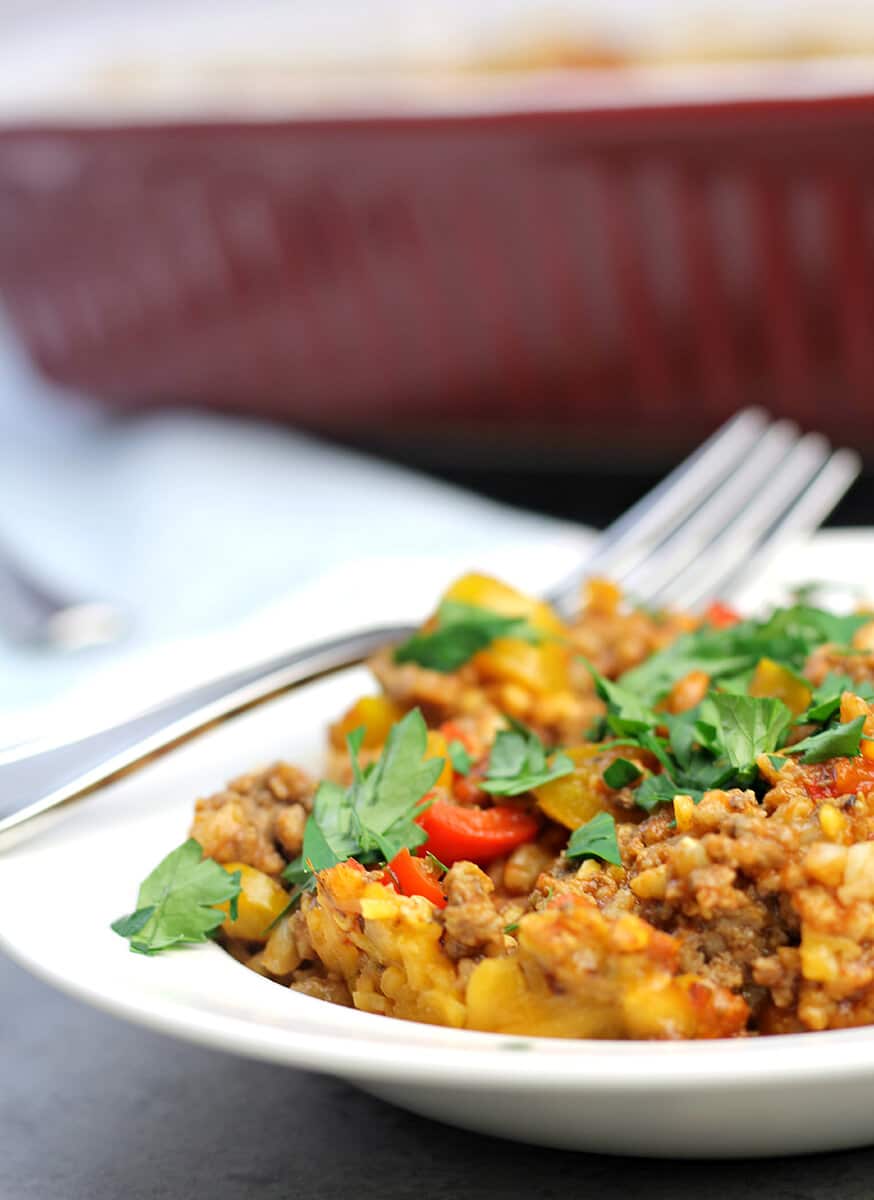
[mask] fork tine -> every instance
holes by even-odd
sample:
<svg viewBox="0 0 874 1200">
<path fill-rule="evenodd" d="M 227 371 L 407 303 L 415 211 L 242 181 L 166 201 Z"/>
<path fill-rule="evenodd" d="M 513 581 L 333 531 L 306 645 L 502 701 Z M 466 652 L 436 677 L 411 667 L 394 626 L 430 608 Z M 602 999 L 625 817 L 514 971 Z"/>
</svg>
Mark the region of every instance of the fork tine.
<svg viewBox="0 0 874 1200">
<path fill-rule="evenodd" d="M 832 453 L 822 470 L 792 508 L 782 517 L 777 529 L 772 532 L 769 547 L 772 551 L 776 545 L 775 537 L 785 539 L 808 536 L 815 532 L 829 515 L 862 471 L 862 458 L 854 451 L 843 448 Z"/>
<path fill-rule="evenodd" d="M 742 576 L 746 580 L 766 555 L 770 556 L 790 540 L 812 534 L 821 524 L 855 480 L 861 470 L 861 460 L 853 451 L 841 450 L 829 454 L 828 442 L 817 435 L 808 435 L 797 447 L 793 462 L 787 462 L 786 473 L 774 478 L 773 486 L 760 493 L 735 523 L 711 544 L 704 561 L 699 561 L 661 590 L 657 599 L 695 607 L 715 596 L 726 598 Z"/>
<path fill-rule="evenodd" d="M 631 572 L 620 576 L 622 583 L 634 594 L 651 602 L 661 598 L 679 576 L 684 575 L 715 540 L 719 539 L 772 481 L 784 477 L 786 463 L 792 461 L 800 436 L 797 427 L 787 420 L 771 425 L 744 460 L 704 503 L 691 514 L 685 522 L 667 531 L 662 541 L 653 541 L 641 564 Z"/>
<path fill-rule="evenodd" d="M 769 419 L 761 409 L 748 408 L 735 415 L 657 485 L 600 534 L 583 567 L 552 591 L 548 598 L 557 611 L 569 618 L 578 608 L 580 586 L 584 579 L 600 572 L 618 576 L 621 567 L 626 571 L 646 553 L 655 535 L 683 520 L 702 500 L 713 493 L 750 452 L 768 428 Z"/>
<path fill-rule="evenodd" d="M 738 501 L 730 512 L 712 514 L 709 522 L 702 520 L 703 537 L 698 541 L 696 554 L 688 553 L 680 571 L 658 574 L 656 584 L 646 589 L 647 598 L 652 602 L 667 604 L 687 604 L 704 589 L 711 574 L 729 571 L 730 565 L 747 559 L 758 537 L 762 537 L 778 516 L 786 511 L 815 477 L 829 457 L 829 443 L 819 435 L 810 434 L 798 440 L 788 453 L 777 461 L 773 472 L 736 497 Z"/>
</svg>

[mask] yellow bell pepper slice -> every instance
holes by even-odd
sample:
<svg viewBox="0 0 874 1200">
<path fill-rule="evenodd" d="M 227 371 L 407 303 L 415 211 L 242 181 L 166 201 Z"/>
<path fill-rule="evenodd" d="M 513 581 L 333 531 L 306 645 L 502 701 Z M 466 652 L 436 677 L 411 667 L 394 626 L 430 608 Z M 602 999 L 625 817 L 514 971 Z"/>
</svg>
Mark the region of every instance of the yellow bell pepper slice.
<svg viewBox="0 0 874 1200">
<path fill-rule="evenodd" d="M 535 646 L 518 639 L 502 638 L 494 641 L 488 648 L 477 653 L 472 660 L 475 669 L 484 679 L 518 684 L 530 692 L 540 695 L 567 690 L 570 686 L 567 649 L 556 643 L 545 643 Z"/>
<path fill-rule="evenodd" d="M 534 789 L 534 794 L 541 809 L 548 817 L 572 830 L 577 828 L 605 809 L 608 793 L 604 784 L 601 770 L 593 761 L 603 750 L 598 744 L 590 744 L 570 748 L 565 751 L 575 764 L 573 773 Z"/>
<path fill-rule="evenodd" d="M 216 907 L 229 914 L 221 927 L 228 936 L 256 942 L 266 943 L 269 936 L 269 927 L 280 915 L 288 904 L 289 895 L 272 877 L 246 864 L 239 862 L 221 864 L 228 873 L 241 872 L 241 888 L 237 901 L 237 920 L 230 919 L 230 900 Z"/>
<path fill-rule="evenodd" d="M 492 577 L 477 573 L 469 573 L 456 580 L 445 592 L 442 599 L 456 601 L 488 609 L 503 616 L 524 616 L 534 628 L 558 637 L 566 636 L 567 631 L 563 623 L 549 605 L 543 601 L 525 594 L 507 584 Z"/>
<path fill-rule="evenodd" d="M 531 626 L 545 635 L 545 641 L 535 645 L 516 638 L 500 638 L 474 656 L 472 665 L 484 679 L 515 683 L 536 694 L 544 694 L 567 689 L 570 685 L 566 627 L 546 603 L 523 593 L 498 580 L 482 574 L 470 573 L 455 581 L 444 594 L 443 598 L 481 607 L 506 616 L 518 616 L 526 618 Z"/>
<path fill-rule="evenodd" d="M 748 695 L 755 697 L 771 697 L 781 699 L 796 716 L 804 712 L 810 706 L 812 694 L 811 689 L 791 671 L 770 658 L 761 658 L 758 664 L 748 688 Z"/>
<path fill-rule="evenodd" d="M 368 749 L 377 749 L 384 744 L 393 725 L 397 723 L 404 715 L 404 710 L 386 695 L 363 696 L 353 704 L 334 727 L 332 732 L 339 746 L 343 746 L 346 737 L 357 729 L 363 727 L 365 731 L 362 745 Z"/>
<path fill-rule="evenodd" d="M 454 773 L 449 755 L 447 739 L 441 732 L 434 730 L 429 730 L 427 736 L 427 743 L 424 758 L 429 759 L 443 758 L 444 766 L 436 781 L 434 786 L 451 789 L 454 778 Z"/>
</svg>

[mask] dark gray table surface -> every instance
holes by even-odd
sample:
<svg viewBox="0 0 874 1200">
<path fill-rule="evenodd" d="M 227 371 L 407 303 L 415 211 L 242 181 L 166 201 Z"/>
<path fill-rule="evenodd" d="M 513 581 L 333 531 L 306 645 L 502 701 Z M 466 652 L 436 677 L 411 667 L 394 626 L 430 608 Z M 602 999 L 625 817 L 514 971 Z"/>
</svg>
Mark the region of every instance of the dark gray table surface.
<svg viewBox="0 0 874 1200">
<path fill-rule="evenodd" d="M 722 1200 L 833 1200 L 869 1200 L 874 1193 L 874 1150 L 772 1161 L 711 1163 L 620 1159 L 541 1150 L 465 1133 L 403 1113 L 334 1080 L 247 1061 L 181 1043 L 120 1022 L 53 991 L 0 954 L 0 1199 L 7 1200 L 270 1200 L 288 1197 L 316 1197 L 320 1200 L 466 1200 L 470 1197 L 596 1197 L 600 1200 L 679 1200 L 715 1196 Z"/>
</svg>

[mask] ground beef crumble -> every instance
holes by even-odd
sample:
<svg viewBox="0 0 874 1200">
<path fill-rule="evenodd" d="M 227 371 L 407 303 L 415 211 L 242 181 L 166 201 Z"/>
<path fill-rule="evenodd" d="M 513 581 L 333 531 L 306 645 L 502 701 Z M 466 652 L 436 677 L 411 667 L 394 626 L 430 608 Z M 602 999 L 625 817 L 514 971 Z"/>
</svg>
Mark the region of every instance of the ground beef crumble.
<svg viewBox="0 0 874 1200">
<path fill-rule="evenodd" d="M 288 861 L 300 854 L 306 817 L 311 808 L 314 785 L 310 777 L 300 769 L 287 763 L 279 762 L 263 770 L 243 775 L 230 782 L 223 791 L 197 801 L 190 835 L 202 845 L 205 855 L 219 862 L 243 862 L 270 875 L 279 875 Z"/>
</svg>

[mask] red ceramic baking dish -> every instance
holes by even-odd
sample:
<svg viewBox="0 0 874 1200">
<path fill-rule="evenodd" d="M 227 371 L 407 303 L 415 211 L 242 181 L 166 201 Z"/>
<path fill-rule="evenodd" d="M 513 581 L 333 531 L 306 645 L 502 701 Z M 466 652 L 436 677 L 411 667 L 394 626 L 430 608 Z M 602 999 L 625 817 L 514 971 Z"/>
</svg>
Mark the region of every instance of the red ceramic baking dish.
<svg viewBox="0 0 874 1200">
<path fill-rule="evenodd" d="M 471 429 L 545 433 L 594 446 L 688 440 L 739 405 L 759 401 L 843 439 L 874 446 L 874 86 L 802 86 L 790 70 L 769 87 L 744 85 L 712 95 L 648 93 L 645 85 L 597 90 L 581 72 L 453 102 L 260 115 L 96 121 L 75 118 L 8 121 L 0 130 L 0 294 L 14 328 L 45 375 L 125 407 L 184 403 L 266 413 L 332 431 L 433 431 L 462 418 Z"/>
</svg>

